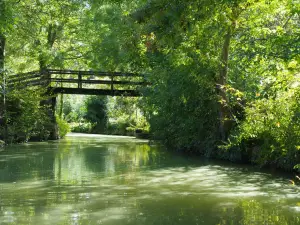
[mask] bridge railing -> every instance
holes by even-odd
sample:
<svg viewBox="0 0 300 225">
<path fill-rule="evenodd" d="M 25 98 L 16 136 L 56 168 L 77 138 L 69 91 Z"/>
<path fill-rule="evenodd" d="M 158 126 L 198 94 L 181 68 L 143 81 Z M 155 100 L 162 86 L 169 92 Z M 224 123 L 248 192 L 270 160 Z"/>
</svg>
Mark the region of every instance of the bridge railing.
<svg viewBox="0 0 300 225">
<path fill-rule="evenodd" d="M 10 76 L 8 82 L 8 86 L 12 88 L 25 88 L 33 86 L 41 86 L 53 89 L 57 92 L 70 92 L 71 88 L 73 93 L 76 93 L 75 89 L 94 90 L 102 90 L 107 92 L 108 90 L 112 93 L 120 91 L 123 93 L 133 91 L 142 86 L 150 85 L 150 83 L 146 81 L 143 75 L 134 73 L 111 72 L 91 71 L 69 70 L 62 70 L 49 69 L 42 71 L 35 71 L 27 73 L 19 74 Z M 86 93 L 92 93 L 91 91 Z"/>
<path fill-rule="evenodd" d="M 84 71 L 64 70 L 65 71 L 57 70 L 49 70 L 47 71 L 50 75 L 49 79 L 51 87 L 61 87 L 65 84 L 69 85 L 72 84 L 77 84 L 76 88 L 95 88 L 95 85 L 106 85 L 109 89 L 114 90 L 116 85 L 120 87 L 120 86 L 125 87 L 136 86 L 147 85 L 147 83 L 142 75 L 138 74 L 131 73 L 111 72 L 88 71 Z"/>
<path fill-rule="evenodd" d="M 14 75 L 10 75 L 7 80 L 7 87 L 10 88 L 26 88 L 32 86 L 42 85 L 46 82 L 45 81 L 41 79 L 41 72 L 39 71 L 32 71 L 34 72 L 22 73 Z"/>
</svg>

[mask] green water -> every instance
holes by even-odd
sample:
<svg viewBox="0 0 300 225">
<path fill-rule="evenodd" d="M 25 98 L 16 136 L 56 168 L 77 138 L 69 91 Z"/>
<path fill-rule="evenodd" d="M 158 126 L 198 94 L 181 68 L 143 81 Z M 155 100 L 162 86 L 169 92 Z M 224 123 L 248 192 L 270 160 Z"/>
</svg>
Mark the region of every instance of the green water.
<svg viewBox="0 0 300 225">
<path fill-rule="evenodd" d="M 100 136 L 72 135 L 58 142 L 34 143 L 10 146 L 0 153 L 0 224 L 101 224 L 110 225 L 143 224 L 148 225 L 203 224 L 207 225 L 226 224 L 300 224 L 300 186 L 290 184 L 288 176 L 274 175 L 246 167 L 227 165 L 169 153 L 160 150 L 154 146 L 148 146 L 147 142 L 129 138 Z"/>
</svg>

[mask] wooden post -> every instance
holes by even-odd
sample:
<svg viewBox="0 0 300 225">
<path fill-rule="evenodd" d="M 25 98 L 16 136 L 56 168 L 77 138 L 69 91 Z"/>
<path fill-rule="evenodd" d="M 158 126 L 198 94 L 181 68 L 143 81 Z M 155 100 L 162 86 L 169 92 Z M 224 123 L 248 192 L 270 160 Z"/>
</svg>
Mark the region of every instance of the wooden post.
<svg viewBox="0 0 300 225">
<path fill-rule="evenodd" d="M 49 139 L 51 140 L 55 140 L 59 139 L 58 128 L 58 126 L 56 120 L 55 114 L 56 102 L 57 98 L 56 97 L 52 97 L 52 98 L 48 100 L 50 100 L 49 105 L 50 106 L 49 113 L 50 120 L 51 124 L 50 133 Z"/>
<path fill-rule="evenodd" d="M 55 96 L 51 97 L 50 96 L 46 99 L 41 101 L 41 103 L 40 103 L 43 108 L 44 106 L 47 112 L 47 115 L 49 119 L 49 126 L 48 124 L 47 129 L 50 133 L 49 138 L 49 140 L 57 140 L 59 137 L 58 132 L 58 128 L 55 115 L 56 102 L 56 98 Z"/>
<path fill-rule="evenodd" d="M 46 91 L 45 96 L 46 99 L 41 101 L 40 104 L 41 106 L 46 107 L 47 112 L 50 123 L 48 129 L 50 133 L 49 138 L 51 140 L 56 140 L 59 138 L 58 133 L 58 128 L 55 116 L 56 100 L 56 96 L 51 96 L 52 94 L 51 83 L 51 79 L 52 73 L 47 69 L 45 68 L 41 70 L 41 81 L 46 89 L 47 89 L 47 93 Z"/>
<path fill-rule="evenodd" d="M 112 72 L 110 76 L 111 76 L 111 95 L 114 96 L 114 86 L 113 85 L 114 81 L 114 77 Z"/>
<path fill-rule="evenodd" d="M 79 70 L 78 77 L 78 88 L 81 89 L 82 87 L 82 76 Z"/>
<path fill-rule="evenodd" d="M 49 88 L 49 87 L 51 83 L 51 73 L 46 69 L 42 69 L 40 72 L 40 83 L 43 84 L 44 87 Z"/>
<path fill-rule="evenodd" d="M 59 118 L 62 119 L 63 117 L 63 111 L 64 99 L 64 95 L 62 92 L 60 95 L 60 105 L 59 114 Z"/>
</svg>

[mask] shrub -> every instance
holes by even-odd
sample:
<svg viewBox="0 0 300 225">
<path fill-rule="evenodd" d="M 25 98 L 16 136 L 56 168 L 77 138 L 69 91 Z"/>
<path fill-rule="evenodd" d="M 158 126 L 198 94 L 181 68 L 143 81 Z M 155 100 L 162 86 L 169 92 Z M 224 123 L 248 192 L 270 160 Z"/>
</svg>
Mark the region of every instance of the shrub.
<svg viewBox="0 0 300 225">
<path fill-rule="evenodd" d="M 69 125 L 66 121 L 62 119 L 57 116 L 56 115 L 56 120 L 58 127 L 59 137 L 62 138 L 71 130 Z"/>
<path fill-rule="evenodd" d="M 6 137 L 6 143 L 21 142 L 26 142 L 30 139 L 39 140 L 47 140 L 49 136 L 50 132 L 50 123 L 49 119 L 47 115 L 47 108 L 40 105 L 40 101 L 43 100 L 41 96 L 42 90 L 35 89 L 31 90 L 28 89 L 20 91 L 16 89 L 12 91 L 7 95 L 6 112 L 6 123 L 7 127 L 5 130 L 4 126 L 0 126 L 0 136 Z M 0 108 L 4 107 L 2 102 L 0 102 Z"/>
<path fill-rule="evenodd" d="M 87 98 L 85 103 L 86 107 L 86 113 L 84 117 L 86 121 L 90 122 L 93 125 L 92 130 L 93 133 L 102 133 L 106 131 L 108 118 L 107 115 L 107 97 L 97 96 L 92 96 L 88 98 Z"/>
<path fill-rule="evenodd" d="M 5 144 L 5 142 L 1 140 L 0 141 L 0 148 L 3 148 Z"/>
<path fill-rule="evenodd" d="M 71 130 L 71 132 L 82 133 L 91 133 L 92 129 L 92 124 L 87 122 L 83 123 L 72 123 L 70 124 Z"/>
<path fill-rule="evenodd" d="M 266 98 L 256 100 L 255 102 L 246 108 L 246 118 L 244 122 L 242 122 L 236 131 L 231 137 L 231 142 L 227 147 L 229 148 L 236 147 L 251 157 L 251 161 L 263 165 L 275 165 L 285 169 L 291 169 L 300 161 L 300 148 L 299 144 L 300 136 L 300 107 L 299 103 L 300 97 L 300 90 L 290 90 L 286 92 L 283 92 L 275 98 L 266 99 Z"/>
</svg>

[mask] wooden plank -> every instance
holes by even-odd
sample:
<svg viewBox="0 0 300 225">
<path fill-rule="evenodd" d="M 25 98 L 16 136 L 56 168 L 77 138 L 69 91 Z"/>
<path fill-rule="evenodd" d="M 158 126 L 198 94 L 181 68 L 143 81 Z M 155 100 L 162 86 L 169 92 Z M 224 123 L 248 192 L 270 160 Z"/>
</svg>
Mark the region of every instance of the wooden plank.
<svg viewBox="0 0 300 225">
<path fill-rule="evenodd" d="M 7 86 L 10 90 L 11 88 L 16 89 L 22 89 L 30 87 L 40 86 L 45 84 L 45 81 L 39 80 L 33 80 L 31 81 L 27 81 L 20 83 L 12 83 L 7 85 Z"/>
<path fill-rule="evenodd" d="M 45 81 L 43 81 L 39 79 L 34 79 L 36 80 L 25 80 L 18 82 L 10 82 L 6 84 L 10 87 L 17 87 L 27 85 L 35 85 L 43 83 Z"/>
<path fill-rule="evenodd" d="M 40 75 L 41 74 L 40 71 L 34 71 L 32 72 L 22 73 L 11 75 L 10 74 L 8 78 L 11 79 L 20 77 L 24 77 L 28 75 L 35 74 L 39 74 Z"/>
<path fill-rule="evenodd" d="M 36 78 L 40 78 L 40 74 L 33 74 L 33 75 L 21 77 L 15 77 L 13 78 L 9 77 L 7 81 L 7 83 L 23 82 L 24 80 L 28 80 Z"/>
<path fill-rule="evenodd" d="M 50 69 L 52 70 L 48 70 L 49 73 L 55 75 L 55 74 L 60 75 L 76 75 L 77 77 L 78 73 L 81 73 L 83 75 L 96 75 L 107 76 L 111 75 L 107 72 L 95 71 L 89 71 L 73 70 L 54 70 Z"/>
<path fill-rule="evenodd" d="M 96 71 L 92 71 L 74 70 L 56 70 L 50 69 L 46 71 L 53 75 L 76 75 L 76 76 L 80 73 L 85 76 L 92 76 L 90 75 L 99 76 L 111 76 L 113 73 L 113 76 L 133 77 L 143 77 L 143 75 L 141 74 L 133 73 L 115 72 L 110 72 Z"/>
<path fill-rule="evenodd" d="M 55 94 L 61 93 L 66 94 L 70 94 L 89 95 L 100 95 L 119 96 L 141 96 L 141 93 L 136 90 L 114 90 L 113 92 L 109 89 L 89 89 L 79 88 L 81 89 L 75 88 L 54 88 L 50 91 Z"/>
<path fill-rule="evenodd" d="M 115 85 L 147 85 L 151 84 L 149 82 L 145 82 L 141 81 L 140 82 L 130 81 L 115 81 L 115 80 L 113 81 Z M 81 83 L 84 84 L 106 84 L 110 85 L 111 84 L 111 80 L 81 80 Z M 55 78 L 51 78 L 51 82 L 64 83 L 77 83 L 80 82 L 76 79 L 67 79 Z"/>
<path fill-rule="evenodd" d="M 62 83 L 76 83 L 77 84 L 78 83 L 78 79 L 67 79 L 55 78 L 51 78 L 50 80 L 51 82 Z"/>
</svg>

